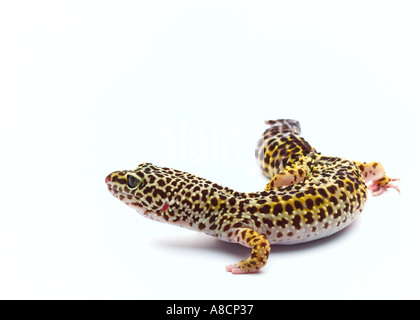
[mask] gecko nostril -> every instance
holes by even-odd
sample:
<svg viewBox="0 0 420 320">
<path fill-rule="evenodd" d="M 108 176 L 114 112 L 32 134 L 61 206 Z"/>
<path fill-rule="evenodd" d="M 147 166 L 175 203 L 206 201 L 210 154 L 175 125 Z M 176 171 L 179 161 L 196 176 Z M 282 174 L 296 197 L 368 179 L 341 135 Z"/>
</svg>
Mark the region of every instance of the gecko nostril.
<svg viewBox="0 0 420 320">
<path fill-rule="evenodd" d="M 107 182 L 111 181 L 111 174 L 110 174 L 106 177 L 105 182 Z"/>
</svg>

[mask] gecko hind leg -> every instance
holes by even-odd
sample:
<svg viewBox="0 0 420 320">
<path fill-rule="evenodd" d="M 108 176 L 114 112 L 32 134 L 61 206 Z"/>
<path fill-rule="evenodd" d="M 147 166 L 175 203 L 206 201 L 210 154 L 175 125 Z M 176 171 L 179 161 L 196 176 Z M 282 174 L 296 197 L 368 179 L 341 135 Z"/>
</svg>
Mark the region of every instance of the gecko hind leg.
<svg viewBox="0 0 420 320">
<path fill-rule="evenodd" d="M 275 175 L 268 183 L 265 188 L 266 191 L 284 186 L 287 186 L 305 181 L 307 174 L 307 166 L 300 164 L 295 164 L 288 166 L 281 172 Z"/>
<path fill-rule="evenodd" d="M 253 248 L 250 257 L 241 261 L 237 263 L 226 266 L 226 270 L 234 274 L 238 274 L 251 273 L 258 272 L 261 268 L 265 266 L 269 255 L 270 249 L 270 245 L 268 241 L 265 236 L 260 234 L 253 230 L 248 228 L 239 228 L 231 240 L 232 242 L 236 242 L 242 245 Z"/>
<path fill-rule="evenodd" d="M 390 188 L 392 188 L 396 190 L 400 193 L 401 193 L 400 189 L 395 185 L 389 182 L 399 181 L 401 179 L 394 179 L 390 178 L 385 175 L 381 178 L 382 179 L 372 181 L 372 182 L 368 187 L 368 189 L 372 191 L 372 195 L 374 196 L 378 196 L 383 194 L 384 192 Z"/>
<path fill-rule="evenodd" d="M 381 163 L 377 162 L 372 162 L 368 163 L 364 162 L 353 162 L 359 169 L 366 183 L 371 182 L 371 183 L 367 188 L 372 191 L 372 196 L 378 196 L 384 193 L 387 189 L 391 188 L 395 189 L 400 193 L 401 193 L 399 188 L 390 182 L 397 181 L 400 179 L 392 179 L 388 177 L 385 173 L 384 167 Z"/>
</svg>

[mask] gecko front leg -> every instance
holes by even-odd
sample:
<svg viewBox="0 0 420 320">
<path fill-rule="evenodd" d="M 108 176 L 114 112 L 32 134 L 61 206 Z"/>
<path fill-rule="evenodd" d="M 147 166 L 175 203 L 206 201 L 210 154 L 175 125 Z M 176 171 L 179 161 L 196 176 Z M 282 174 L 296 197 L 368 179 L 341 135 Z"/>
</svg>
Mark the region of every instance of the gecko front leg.
<svg viewBox="0 0 420 320">
<path fill-rule="evenodd" d="M 252 251 L 250 257 L 239 262 L 238 263 L 226 266 L 226 270 L 235 274 L 253 273 L 258 271 L 260 269 L 266 264 L 270 251 L 270 245 L 268 241 L 264 236 L 249 228 L 241 228 L 236 231 L 230 240 L 232 242 L 236 242 L 247 247 L 251 247 Z"/>
</svg>

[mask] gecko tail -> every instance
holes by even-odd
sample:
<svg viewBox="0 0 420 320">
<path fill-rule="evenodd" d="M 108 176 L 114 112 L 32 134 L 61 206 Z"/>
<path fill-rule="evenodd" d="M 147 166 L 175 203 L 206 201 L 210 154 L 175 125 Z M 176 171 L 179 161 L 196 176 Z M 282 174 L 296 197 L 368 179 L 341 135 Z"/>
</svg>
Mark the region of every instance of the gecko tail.
<svg viewBox="0 0 420 320">
<path fill-rule="evenodd" d="M 291 119 L 279 119 L 277 120 L 266 120 L 265 122 L 266 124 L 271 126 L 272 127 L 276 127 L 278 133 L 279 132 L 284 133 L 289 132 L 293 132 L 299 135 L 301 134 L 301 129 L 299 121 Z"/>
</svg>

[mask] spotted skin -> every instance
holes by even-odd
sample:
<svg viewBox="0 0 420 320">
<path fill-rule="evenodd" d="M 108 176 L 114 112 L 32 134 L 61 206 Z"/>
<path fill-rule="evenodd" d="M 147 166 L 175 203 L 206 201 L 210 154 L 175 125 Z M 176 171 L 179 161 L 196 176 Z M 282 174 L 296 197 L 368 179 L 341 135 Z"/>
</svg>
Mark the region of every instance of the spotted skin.
<svg viewBox="0 0 420 320">
<path fill-rule="evenodd" d="M 164 222 L 199 231 L 229 242 L 239 243 L 252 249 L 250 257 L 235 264 L 226 266 L 226 270 L 233 273 L 248 273 L 257 272 L 266 264 L 270 250 L 270 244 L 294 244 L 311 241 L 328 236 L 341 230 L 353 222 L 362 211 L 367 198 L 368 182 L 373 181 L 369 187 L 377 196 L 389 188 L 399 189 L 389 182 L 396 180 L 387 177 L 381 164 L 377 162 L 367 163 L 355 162 L 336 157 L 329 157 L 321 155 L 300 136 L 300 124 L 295 120 L 281 120 L 266 121 L 269 126 L 258 143 L 255 154 L 259 165 L 263 172 L 270 180 L 264 191 L 247 193 L 235 191 L 189 173 L 165 167 L 158 167 L 150 163 L 141 164 L 134 170 L 115 171 L 106 177 L 106 183 L 110 192 L 117 198 L 149 219 Z"/>
</svg>

